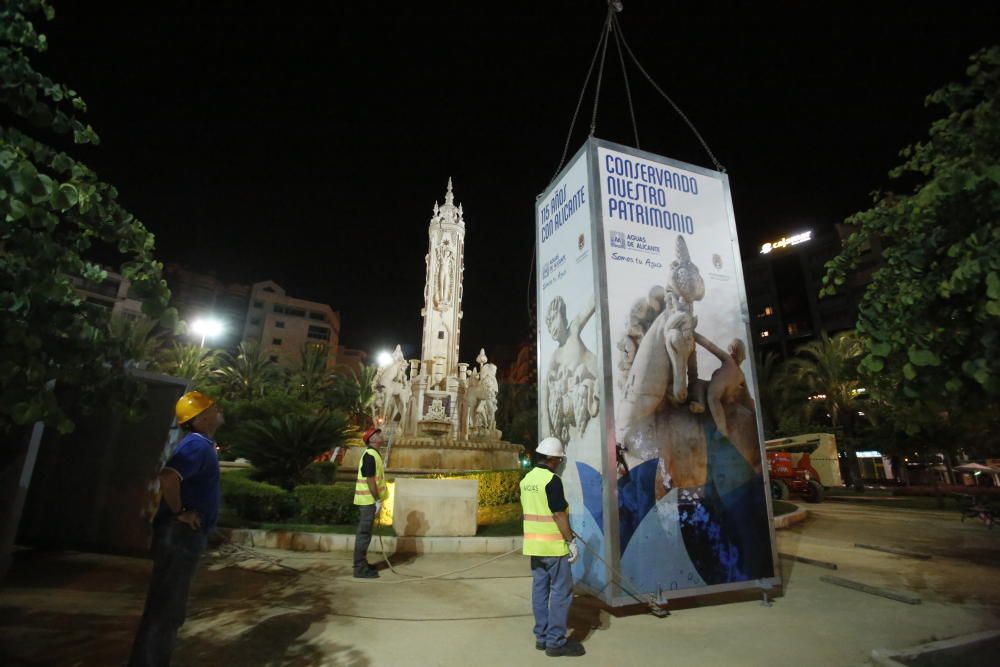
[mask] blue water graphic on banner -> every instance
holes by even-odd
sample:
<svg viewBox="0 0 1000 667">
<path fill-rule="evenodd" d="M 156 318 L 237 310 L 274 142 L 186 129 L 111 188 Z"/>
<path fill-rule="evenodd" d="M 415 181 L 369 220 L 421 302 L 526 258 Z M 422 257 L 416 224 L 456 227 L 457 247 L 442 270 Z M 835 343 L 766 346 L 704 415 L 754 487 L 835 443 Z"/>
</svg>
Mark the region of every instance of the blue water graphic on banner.
<svg viewBox="0 0 1000 667">
<path fill-rule="evenodd" d="M 708 471 L 706 485 L 693 489 L 674 489 L 657 502 L 655 495 L 656 469 L 659 459 L 648 460 L 635 467 L 619 481 L 619 523 L 623 573 L 645 590 L 671 589 L 745 581 L 770 575 L 772 568 L 770 544 L 759 539 L 760 532 L 768 530 L 766 505 L 762 476 L 754 472 L 744 457 L 714 427 L 705 426 L 705 435 L 708 445 Z"/>
</svg>

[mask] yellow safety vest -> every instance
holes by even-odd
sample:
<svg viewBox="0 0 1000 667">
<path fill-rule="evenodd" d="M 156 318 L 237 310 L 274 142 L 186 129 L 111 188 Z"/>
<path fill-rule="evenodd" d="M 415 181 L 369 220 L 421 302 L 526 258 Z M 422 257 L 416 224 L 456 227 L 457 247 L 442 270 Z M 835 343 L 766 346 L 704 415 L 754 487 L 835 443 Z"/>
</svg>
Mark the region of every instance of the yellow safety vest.
<svg viewBox="0 0 1000 667">
<path fill-rule="evenodd" d="M 371 454 L 374 458 L 376 466 L 376 482 L 379 498 L 377 499 L 384 501 L 388 496 L 388 492 L 385 480 L 384 473 L 383 461 L 378 451 L 373 448 L 368 448 L 359 461 L 355 494 L 353 502 L 354 505 L 371 505 L 375 503 L 375 499 L 372 496 L 365 477 L 362 476 L 362 468 L 365 454 Z"/>
<path fill-rule="evenodd" d="M 552 512 L 549 507 L 545 487 L 554 476 L 553 472 L 543 467 L 534 467 L 520 482 L 520 494 L 523 513 L 523 554 L 535 556 L 563 556 L 569 553 L 568 547 L 556 523 Z"/>
</svg>

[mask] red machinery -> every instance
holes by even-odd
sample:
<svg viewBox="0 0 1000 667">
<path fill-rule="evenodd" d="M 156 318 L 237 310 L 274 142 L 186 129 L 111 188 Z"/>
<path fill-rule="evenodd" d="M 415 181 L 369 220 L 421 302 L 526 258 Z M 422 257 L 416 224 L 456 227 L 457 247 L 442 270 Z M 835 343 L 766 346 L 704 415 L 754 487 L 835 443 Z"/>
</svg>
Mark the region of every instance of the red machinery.
<svg viewBox="0 0 1000 667">
<path fill-rule="evenodd" d="M 815 503 L 822 501 L 824 496 L 824 488 L 817 472 L 811 464 L 808 453 L 803 453 L 796 464 L 791 454 L 783 451 L 768 451 L 767 455 L 769 464 L 769 473 L 772 496 L 775 500 L 786 500 L 792 491 L 800 495 L 808 502 Z"/>
</svg>

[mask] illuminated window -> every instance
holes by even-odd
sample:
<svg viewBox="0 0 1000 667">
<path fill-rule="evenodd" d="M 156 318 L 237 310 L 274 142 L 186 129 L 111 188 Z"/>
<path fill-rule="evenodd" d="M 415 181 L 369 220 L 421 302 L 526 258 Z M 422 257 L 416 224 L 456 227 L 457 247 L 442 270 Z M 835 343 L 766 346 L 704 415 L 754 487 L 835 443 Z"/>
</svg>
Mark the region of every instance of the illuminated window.
<svg viewBox="0 0 1000 667">
<path fill-rule="evenodd" d="M 773 308 L 770 306 L 766 306 L 764 309 L 764 316 L 769 316 L 773 315 Z"/>
<path fill-rule="evenodd" d="M 796 323 L 791 323 L 787 325 L 787 331 L 789 335 L 795 335 L 798 331 L 798 327 Z"/>
<path fill-rule="evenodd" d="M 761 338 L 765 338 L 769 337 L 770 334 L 769 331 L 765 330 L 760 333 Z"/>
</svg>

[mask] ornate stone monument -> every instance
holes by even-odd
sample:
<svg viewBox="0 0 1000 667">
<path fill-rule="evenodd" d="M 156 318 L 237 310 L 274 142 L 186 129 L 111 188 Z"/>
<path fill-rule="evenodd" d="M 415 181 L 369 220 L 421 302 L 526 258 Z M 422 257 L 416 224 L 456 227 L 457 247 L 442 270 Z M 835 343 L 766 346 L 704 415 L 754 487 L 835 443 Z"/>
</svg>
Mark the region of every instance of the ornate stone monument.
<svg viewBox="0 0 1000 667">
<path fill-rule="evenodd" d="M 391 363 L 380 369 L 373 383 L 376 394 L 372 418 L 388 437 L 387 468 L 393 472 L 434 472 L 517 468 L 521 446 L 504 441 L 495 421 L 498 389 L 496 366 L 488 361 L 485 350 L 480 350 L 474 367 L 458 361 L 462 312 L 465 235 L 464 213 L 461 204 L 455 204 L 450 178 L 443 206 L 435 202 L 429 226 L 429 248 L 426 257 L 421 358 L 406 360 L 399 345 L 394 350 Z"/>
</svg>

